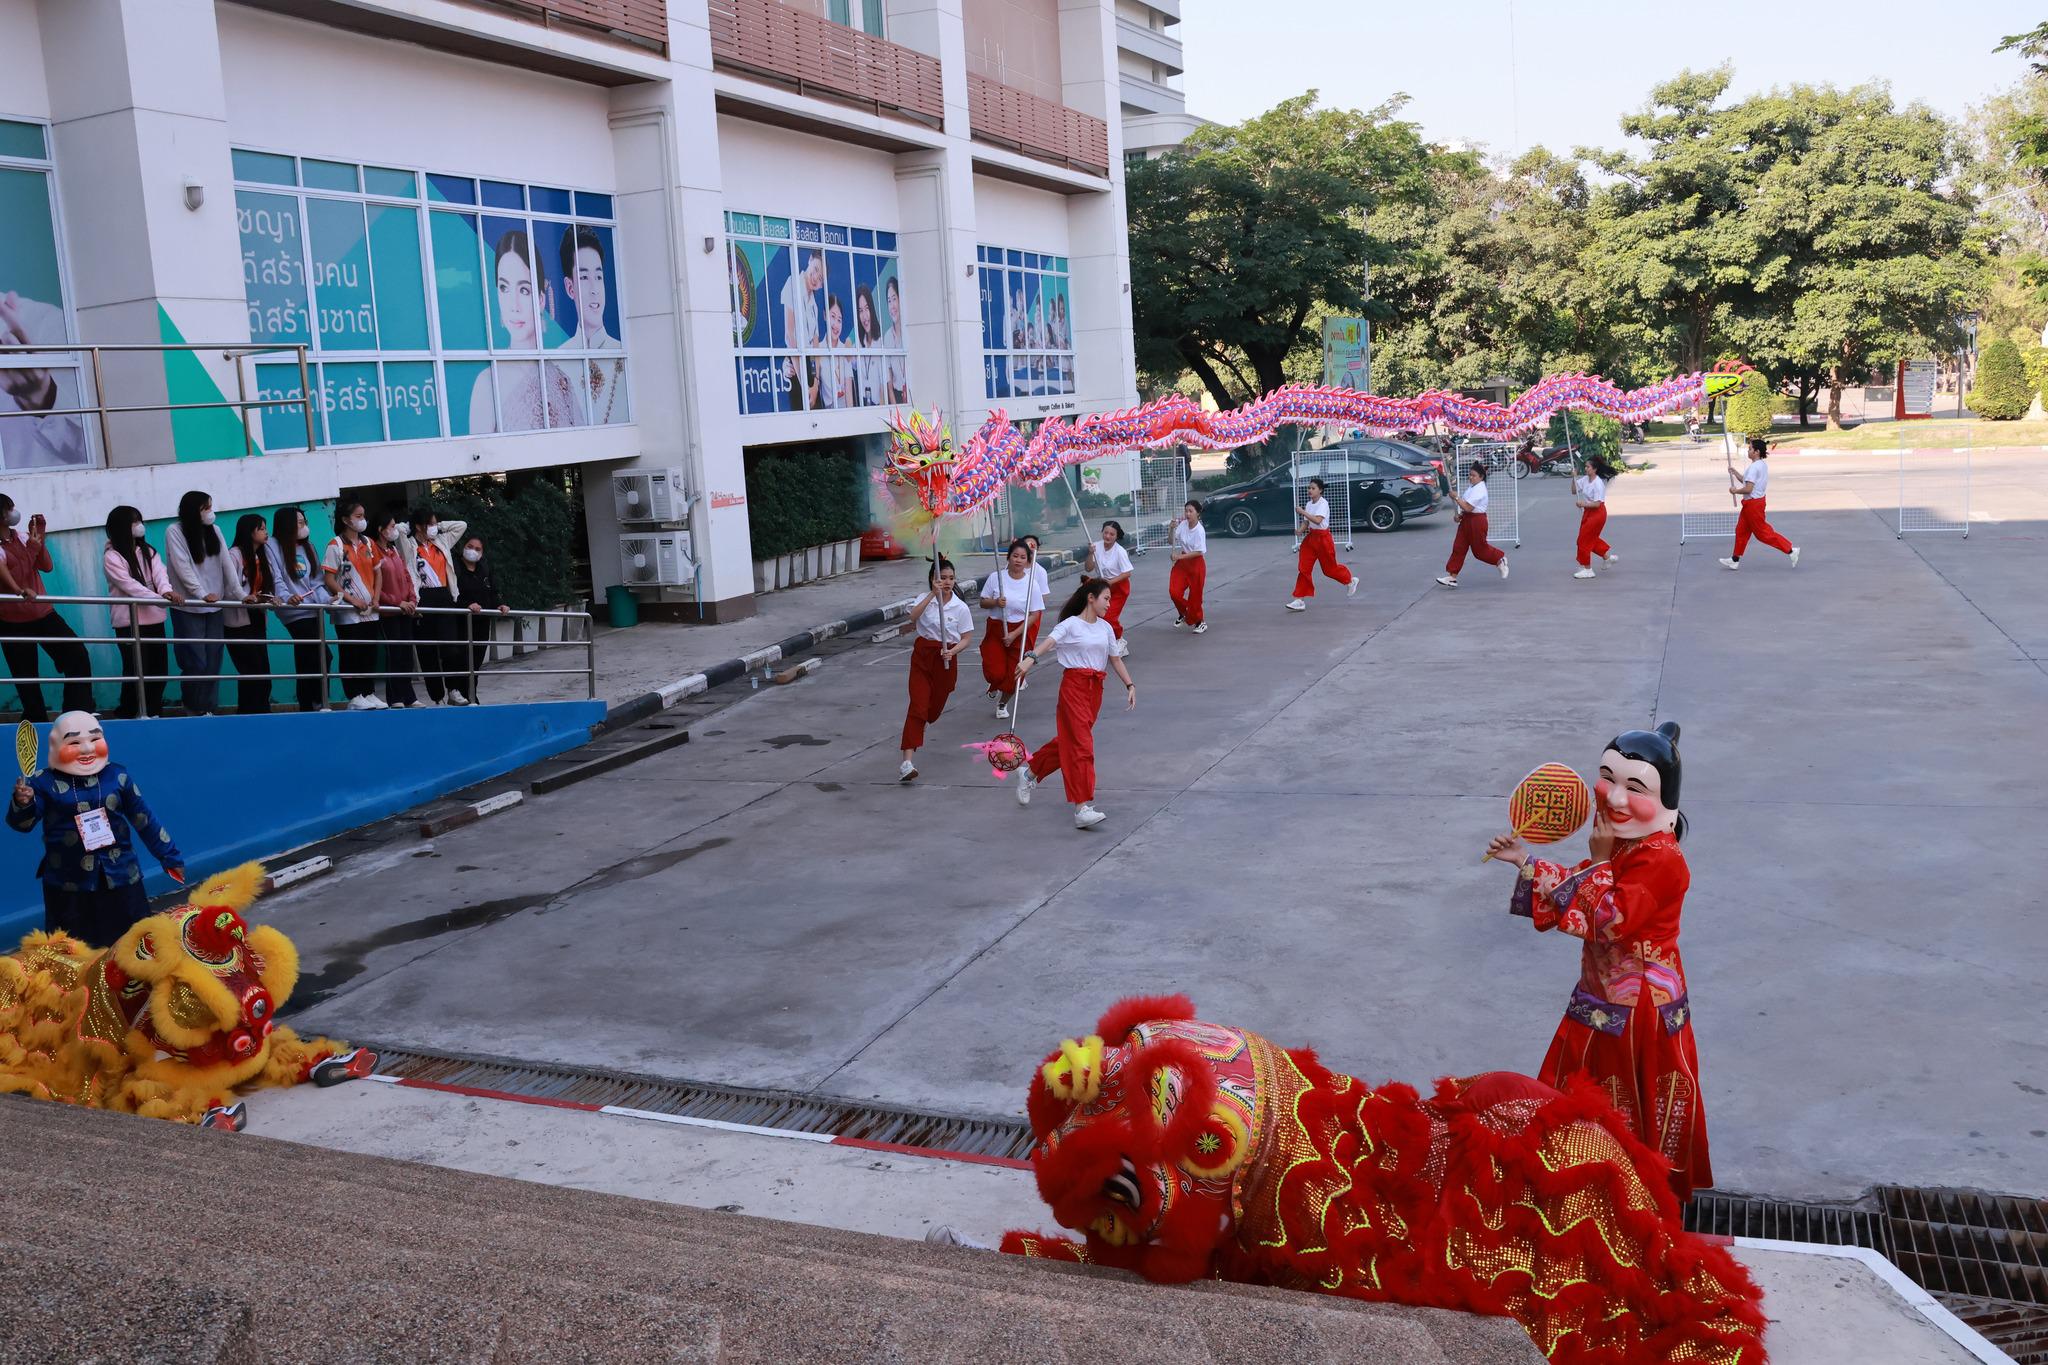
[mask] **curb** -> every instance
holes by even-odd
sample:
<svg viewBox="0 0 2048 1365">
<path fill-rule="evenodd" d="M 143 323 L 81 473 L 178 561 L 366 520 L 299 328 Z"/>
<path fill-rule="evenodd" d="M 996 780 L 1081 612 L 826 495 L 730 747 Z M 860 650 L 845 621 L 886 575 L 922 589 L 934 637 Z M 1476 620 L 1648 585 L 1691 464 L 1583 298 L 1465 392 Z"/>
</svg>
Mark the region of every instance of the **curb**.
<svg viewBox="0 0 2048 1365">
<path fill-rule="evenodd" d="M 496 794 L 481 801 L 461 805 L 445 814 L 430 817 L 419 822 L 418 828 L 421 837 L 434 837 L 460 827 L 475 823 L 494 813 L 521 804 L 525 794 L 517 789 Z"/>
</svg>

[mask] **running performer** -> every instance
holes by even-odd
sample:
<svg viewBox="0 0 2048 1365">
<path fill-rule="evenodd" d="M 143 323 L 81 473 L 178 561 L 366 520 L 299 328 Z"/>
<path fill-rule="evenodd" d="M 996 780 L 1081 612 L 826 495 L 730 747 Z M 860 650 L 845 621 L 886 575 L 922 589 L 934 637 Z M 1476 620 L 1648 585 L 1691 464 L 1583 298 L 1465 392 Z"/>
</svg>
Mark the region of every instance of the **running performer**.
<svg viewBox="0 0 2048 1365">
<path fill-rule="evenodd" d="M 972 612 L 955 591 L 956 572 L 953 563 L 940 557 L 928 573 L 928 592 L 913 607 L 916 636 L 911 658 L 908 682 L 909 700 L 901 736 L 902 761 L 899 768 L 899 781 L 907 783 L 919 776 L 914 755 L 923 746 L 925 727 L 939 718 L 958 680 L 957 656 L 965 650 L 974 630 Z"/>
<path fill-rule="evenodd" d="M 1100 578 L 1111 585 L 1110 605 L 1103 618 L 1111 625 L 1118 641 L 1117 652 L 1120 656 L 1127 655 L 1128 649 L 1120 621 L 1121 613 L 1131 593 L 1132 561 L 1123 543 L 1123 529 L 1118 521 L 1106 520 L 1102 523 L 1100 542 L 1090 547 L 1087 575 Z"/>
<path fill-rule="evenodd" d="M 1462 495 L 1453 494 L 1456 529 L 1453 548 L 1446 566 L 1446 573 L 1435 580 L 1449 589 L 1458 587 L 1458 574 L 1464 563 L 1468 551 L 1482 563 L 1495 566 L 1504 580 L 1510 575 L 1507 555 L 1489 544 L 1487 512 L 1489 500 L 1485 463 L 1475 460 L 1467 469 L 1467 483 Z"/>
<path fill-rule="evenodd" d="M 1034 575 L 1030 549 L 1023 538 L 1010 543 L 1004 567 L 986 578 L 980 589 L 980 604 L 989 615 L 988 628 L 981 647 L 982 668 L 989 695 L 996 700 L 996 718 L 1007 718 L 1016 687 L 1016 671 L 1019 655 L 1037 641 L 1046 596 Z"/>
<path fill-rule="evenodd" d="M 1040 539 L 1036 534 L 1028 533 L 1021 537 L 1028 549 L 1032 574 L 1040 608 L 1050 599 L 1049 574 L 1040 559 Z"/>
<path fill-rule="evenodd" d="M 1206 577 L 1206 531 L 1201 521 L 1202 505 L 1199 500 L 1190 500 L 1184 506 L 1182 518 L 1173 525 L 1169 547 L 1172 563 L 1169 582 L 1169 595 L 1177 613 L 1174 627 L 1189 625 L 1194 634 L 1206 633 L 1207 627 L 1202 603 Z"/>
<path fill-rule="evenodd" d="M 1580 567 L 1573 576 L 1579 579 L 1591 579 L 1597 576 L 1591 565 L 1592 556 L 1599 555 L 1606 566 L 1611 567 L 1619 561 L 1601 535 L 1607 519 L 1607 486 L 1616 471 L 1597 456 L 1589 456 L 1583 472 L 1574 480 L 1574 502 L 1582 512 L 1576 547 L 1576 560 Z"/>
<path fill-rule="evenodd" d="M 1750 463 L 1740 476 L 1731 475 L 1731 490 L 1741 498 L 1732 556 L 1719 561 L 1726 569 L 1737 570 L 1751 537 L 1789 556 L 1790 566 L 1796 568 L 1802 551 L 1770 526 L 1765 516 L 1768 478 L 1768 444 L 1762 437 L 1751 437 L 1749 443 Z"/>
<path fill-rule="evenodd" d="M 1334 541 L 1329 524 L 1330 513 L 1324 481 L 1313 477 L 1309 482 L 1309 499 L 1297 509 L 1299 542 L 1297 579 L 1286 609 L 1305 612 L 1308 598 L 1316 594 L 1310 570 L 1319 566 L 1325 576 L 1347 588 L 1347 596 L 1355 595 L 1359 582 L 1349 568 L 1337 560 Z"/>
<path fill-rule="evenodd" d="M 1103 822 L 1107 816 L 1092 805 L 1095 786 L 1093 726 L 1102 706 L 1104 674 L 1112 668 L 1126 688 L 1127 710 L 1136 707 L 1137 691 L 1122 659 L 1114 654 L 1115 634 L 1103 616 L 1109 601 L 1111 586 L 1099 579 L 1086 579 L 1064 605 L 1046 645 L 1026 652 L 1020 670 L 1020 679 L 1027 677 L 1045 647 L 1051 647 L 1064 671 L 1056 707 L 1056 735 L 1033 751 L 1030 764 L 1019 772 L 1018 804 L 1028 805 L 1036 785 L 1056 772 L 1062 773 L 1066 798 L 1074 807 L 1074 825 L 1083 831 Z"/>
</svg>

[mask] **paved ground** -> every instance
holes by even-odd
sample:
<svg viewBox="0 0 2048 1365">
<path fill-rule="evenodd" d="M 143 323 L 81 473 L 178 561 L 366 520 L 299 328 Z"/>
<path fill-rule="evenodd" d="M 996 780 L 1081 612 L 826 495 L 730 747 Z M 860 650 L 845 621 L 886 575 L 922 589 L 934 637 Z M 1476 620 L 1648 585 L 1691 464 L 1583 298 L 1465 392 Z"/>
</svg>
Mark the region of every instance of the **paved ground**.
<svg viewBox="0 0 2048 1365">
<path fill-rule="evenodd" d="M 1806 1197 L 1850 1195 L 1879 1180 L 2048 1192 L 2048 1063 L 2037 984 L 2048 969 L 2038 862 L 2048 831 L 2037 793 L 2048 698 L 2048 514 L 2035 455 L 1979 454 L 1972 535 L 1898 539 L 1876 510 L 1896 505 L 1896 463 L 1862 455 L 1799 457 L 1776 467 L 1772 516 L 1807 552 L 1798 571 L 1764 550 L 1733 575 L 1714 565 L 1726 542 L 1677 543 L 1675 457 L 1619 483 L 1609 535 L 1625 562 L 1591 584 L 1568 577 L 1573 514 L 1562 480 L 1528 482 L 1512 581 L 1471 575 L 1455 594 L 1435 588 L 1448 522 L 1358 542 L 1365 591 L 1282 612 L 1292 566 L 1277 537 L 1217 547 L 1206 637 L 1170 630 L 1160 565 L 1142 561 L 1130 620 L 1142 705 L 1098 726 L 1107 825 L 1077 834 L 1054 792 L 1024 811 L 959 744 L 998 729 L 968 686 L 932 737 L 923 782 L 893 782 L 905 655 L 901 645 L 850 648 L 797 686 L 746 695 L 698 725 L 690 745 L 417 848 L 365 857 L 269 906 L 305 958 L 303 1026 L 400 1044 L 870 1097 L 961 1112 L 1018 1113 L 1034 1060 L 1123 992 L 1187 989 L 1208 1015 L 1318 1047 L 1331 1064 L 1372 1079 L 1536 1066 L 1575 974 L 1574 943 L 1537 937 L 1505 913 L 1508 873 L 1476 861 L 1516 778 L 1545 759 L 1590 767 L 1610 733 L 1661 719 L 1683 723 L 1694 882 L 1685 928 L 1718 1178 L 1723 1188 Z M 1045 738 L 1051 688 L 1025 706 L 1026 739 Z"/>
</svg>

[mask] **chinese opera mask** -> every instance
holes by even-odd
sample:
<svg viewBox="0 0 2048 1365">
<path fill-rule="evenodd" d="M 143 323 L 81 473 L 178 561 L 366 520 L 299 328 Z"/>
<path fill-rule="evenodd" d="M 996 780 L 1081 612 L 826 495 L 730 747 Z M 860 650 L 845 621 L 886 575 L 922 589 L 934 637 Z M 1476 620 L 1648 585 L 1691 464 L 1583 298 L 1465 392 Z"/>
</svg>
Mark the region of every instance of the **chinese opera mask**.
<svg viewBox="0 0 2048 1365">
<path fill-rule="evenodd" d="M 1672 832 L 1682 838 L 1685 824 L 1678 808 L 1681 780 L 1681 762 L 1678 749 L 1679 725 L 1668 721 L 1651 731 L 1627 731 L 1613 738 L 1602 756 L 1594 793 L 1597 805 L 1621 839 L 1640 839 L 1659 832 Z"/>
<path fill-rule="evenodd" d="M 88 712 L 69 711 L 57 716 L 48 733 L 46 766 L 53 770 L 80 777 L 89 777 L 99 772 L 107 763 L 108 749 L 100 722 Z"/>
</svg>

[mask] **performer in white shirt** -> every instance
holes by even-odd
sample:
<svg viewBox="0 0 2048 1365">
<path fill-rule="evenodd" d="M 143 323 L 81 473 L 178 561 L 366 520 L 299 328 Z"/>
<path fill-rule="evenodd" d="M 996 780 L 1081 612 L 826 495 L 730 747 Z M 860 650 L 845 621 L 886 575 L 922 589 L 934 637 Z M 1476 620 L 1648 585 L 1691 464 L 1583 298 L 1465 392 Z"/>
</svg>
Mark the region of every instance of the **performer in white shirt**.
<svg viewBox="0 0 2048 1365">
<path fill-rule="evenodd" d="M 1040 603 L 1049 602 L 1049 576 L 1039 557 L 1040 553 L 1040 539 L 1036 534 L 1027 533 L 1021 538 L 1028 548 L 1032 573 Z"/>
<path fill-rule="evenodd" d="M 1103 617 L 1111 626 L 1118 640 L 1117 654 L 1127 656 L 1128 650 L 1120 620 L 1121 613 L 1132 591 L 1131 577 L 1134 570 L 1130 556 L 1123 544 L 1123 528 L 1116 520 L 1105 520 L 1102 525 L 1099 542 L 1090 548 L 1087 570 L 1089 576 L 1101 578 L 1111 585 L 1111 601 Z"/>
<path fill-rule="evenodd" d="M 1497 567 L 1503 580 L 1509 576 L 1507 555 L 1489 544 L 1487 510 L 1489 502 L 1485 462 L 1476 460 L 1468 466 L 1466 487 L 1461 494 L 1452 494 L 1456 527 L 1454 543 L 1444 574 L 1436 578 L 1438 583 L 1449 588 L 1458 587 L 1458 574 L 1464 563 L 1468 551 L 1482 563 Z"/>
<path fill-rule="evenodd" d="M 1347 587 L 1347 595 L 1355 595 L 1359 582 L 1350 569 L 1337 560 L 1333 536 L 1329 524 L 1330 513 L 1324 482 L 1318 478 L 1309 480 L 1309 499 L 1297 510 L 1299 539 L 1298 574 L 1287 610 L 1306 611 L 1308 598 L 1316 594 L 1310 570 L 1319 566 L 1326 577 Z"/>
<path fill-rule="evenodd" d="M 1126 687 L 1127 709 L 1136 707 L 1136 688 L 1122 659 L 1114 653 L 1115 633 L 1102 617 L 1108 606 L 1111 586 L 1099 579 L 1087 578 L 1065 604 L 1048 641 L 1064 671 L 1057 703 L 1055 736 L 1033 751 L 1029 766 L 1019 771 L 1018 804 L 1027 805 L 1036 785 L 1056 772 L 1062 773 L 1066 797 L 1074 807 L 1074 825 L 1083 831 L 1101 823 L 1107 816 L 1091 805 L 1095 789 L 1093 726 L 1102 706 L 1104 674 L 1112 668 Z M 1026 651 L 1019 676 L 1026 677 L 1044 649 Z"/>
<path fill-rule="evenodd" d="M 1731 490 L 1741 498 L 1732 556 L 1719 561 L 1725 569 L 1736 570 L 1752 536 L 1760 542 L 1788 555 L 1792 567 L 1798 567 L 1801 551 L 1768 523 L 1765 516 L 1768 478 L 1768 444 L 1762 437 L 1751 437 L 1749 444 L 1750 462 L 1740 477 L 1731 475 Z"/>
<path fill-rule="evenodd" d="M 1017 687 L 1017 665 L 1021 653 L 1036 644 L 1046 597 L 1034 574 L 1028 546 L 1022 539 L 1010 544 L 1004 567 L 986 578 L 980 589 L 981 606 L 991 615 L 981 649 L 982 668 L 989 695 L 997 699 L 996 718 L 1006 718 Z"/>
<path fill-rule="evenodd" d="M 1619 561 L 1600 534 L 1607 520 L 1607 484 L 1617 471 L 1597 456 L 1589 456 L 1583 472 L 1574 480 L 1574 501 L 1582 513 L 1576 547 L 1576 560 L 1580 566 L 1573 576 L 1578 579 L 1590 579 L 1596 576 L 1590 563 L 1596 553 L 1608 567 Z"/>
<path fill-rule="evenodd" d="M 1206 579 L 1206 533 L 1201 521 L 1202 505 L 1199 500 L 1190 500 L 1184 504 L 1182 517 L 1173 525 L 1170 542 L 1171 568 L 1169 582 L 1169 596 L 1177 612 L 1175 627 L 1190 625 L 1194 634 L 1205 633 L 1208 627 L 1204 616 L 1203 595 Z"/>
<path fill-rule="evenodd" d="M 926 726 L 939 718 L 958 679 L 957 656 L 966 648 L 974 629 L 971 609 L 955 592 L 955 569 L 950 561 L 940 558 L 928 573 L 928 590 L 911 611 L 916 631 L 908 682 L 909 700 L 901 738 L 902 759 L 898 780 L 908 783 L 918 777 L 914 754 L 922 747 Z"/>
</svg>

